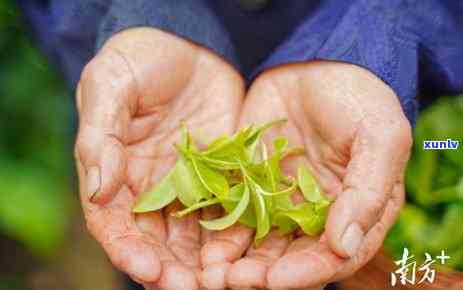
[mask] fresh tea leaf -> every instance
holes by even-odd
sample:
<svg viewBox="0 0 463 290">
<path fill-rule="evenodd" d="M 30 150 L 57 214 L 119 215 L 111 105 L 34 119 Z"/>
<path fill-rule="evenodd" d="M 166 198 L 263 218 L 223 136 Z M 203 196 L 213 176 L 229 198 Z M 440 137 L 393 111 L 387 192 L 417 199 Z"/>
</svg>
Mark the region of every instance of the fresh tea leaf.
<svg viewBox="0 0 463 290">
<path fill-rule="evenodd" d="M 309 170 L 305 165 L 301 165 L 298 169 L 298 180 L 299 186 L 305 199 L 311 202 L 317 202 L 321 200 L 325 199 L 324 195 L 312 174 Z"/>
<path fill-rule="evenodd" d="M 228 183 L 226 179 L 221 173 L 216 170 L 212 169 L 206 165 L 202 162 L 193 157 L 191 159 L 196 173 L 204 187 L 210 192 L 219 197 L 223 198 L 228 194 L 229 188 Z"/>
<path fill-rule="evenodd" d="M 212 199 L 206 200 L 195 204 L 191 206 L 180 211 L 178 211 L 172 214 L 174 216 L 179 218 L 189 214 L 194 211 L 205 207 L 210 206 L 221 202 L 220 201 L 218 198 L 214 198 Z"/>
<path fill-rule="evenodd" d="M 288 120 L 286 118 L 282 118 L 280 119 L 274 120 L 266 123 L 260 126 L 255 129 L 253 129 L 252 133 L 246 138 L 245 142 L 247 157 L 248 155 L 249 160 L 254 160 L 256 154 L 257 148 L 257 146 L 261 138 L 266 131 L 272 127 L 278 124 L 284 123 Z"/>
<path fill-rule="evenodd" d="M 235 208 L 241 199 L 244 192 L 244 187 L 245 187 L 243 183 L 239 183 L 234 186 L 230 189 L 229 194 L 226 199 L 221 201 L 222 205 L 227 213 L 231 213 Z M 247 226 L 252 228 L 256 228 L 256 219 L 254 207 L 252 203 L 248 203 L 248 206 L 239 219 L 239 222 Z"/>
<path fill-rule="evenodd" d="M 205 150 L 204 154 L 211 154 L 217 151 L 218 151 L 232 142 L 232 138 L 229 136 L 224 134 L 220 136 L 214 140 L 208 145 L 206 151 Z"/>
<path fill-rule="evenodd" d="M 274 151 L 280 153 L 282 153 L 286 151 L 289 142 L 287 138 L 283 137 L 278 137 L 274 139 L 273 143 Z"/>
<path fill-rule="evenodd" d="M 277 227 L 280 235 L 286 235 L 294 231 L 299 227 L 297 223 L 292 219 L 280 213 L 276 215 L 275 216 L 273 220 L 273 225 Z"/>
<path fill-rule="evenodd" d="M 317 211 L 312 204 L 307 203 L 303 203 L 298 205 L 292 210 L 282 211 L 276 214 L 275 219 L 277 220 L 282 219 L 283 221 L 280 220 L 279 224 L 287 224 L 291 225 L 291 221 L 284 219 L 289 219 L 296 223 L 303 231 L 305 234 L 313 236 L 320 234 L 323 230 L 327 215 L 327 208 L 323 208 Z"/>
<path fill-rule="evenodd" d="M 133 208 L 133 212 L 139 213 L 151 211 L 155 211 L 161 209 L 169 204 L 176 199 L 177 195 L 174 187 L 172 183 L 172 173 L 170 173 L 162 179 L 159 184 L 155 186 L 150 190 L 139 195 L 136 200 Z"/>
<path fill-rule="evenodd" d="M 203 185 L 198 177 L 191 161 L 186 158 L 183 154 L 180 154 L 179 158 L 174 169 L 172 177 L 172 181 L 178 197 L 182 204 L 189 207 L 200 201 L 202 198 L 208 199 L 212 198 L 212 196 Z"/>
<path fill-rule="evenodd" d="M 318 234 L 323 228 L 329 206 L 331 201 L 324 196 L 310 172 L 307 168 L 303 167 L 299 169 L 297 182 L 290 177 L 283 174 L 280 165 L 281 160 L 292 154 L 299 154 L 303 152 L 303 148 L 288 148 L 288 140 L 282 136 L 273 140 L 273 151 L 270 155 L 266 146 L 261 141 L 263 135 L 269 128 L 286 120 L 280 119 L 255 127 L 251 125 L 239 131 L 231 137 L 224 135 L 217 138 L 202 151 L 196 146 L 186 127 L 182 125 L 182 133 L 181 142 L 176 145 L 180 155 L 179 159 L 169 179 L 171 183 L 161 184 L 165 187 L 171 186 L 174 196 L 161 196 L 157 194 L 156 203 L 151 200 L 151 208 L 161 208 L 171 202 L 177 197 L 186 208 L 173 214 L 177 217 L 182 217 L 196 210 L 220 203 L 227 213 L 223 218 L 199 221 L 202 226 L 211 230 L 222 230 L 238 222 L 256 229 L 254 240 L 254 245 L 259 245 L 269 233 L 272 225 L 277 226 L 282 233 L 288 233 L 300 227 L 308 234 Z M 300 187 L 308 202 L 298 205 L 293 204 L 290 196 Z"/>
<path fill-rule="evenodd" d="M 244 191 L 242 197 L 240 201 L 233 211 L 224 217 L 209 221 L 205 220 L 200 220 L 200 224 L 207 229 L 212 230 L 222 230 L 232 225 L 237 222 L 240 217 L 246 209 L 249 203 L 250 198 L 249 187 L 244 187 Z"/>
<path fill-rule="evenodd" d="M 270 221 L 269 216 L 264 198 L 254 187 L 252 193 L 253 198 L 253 202 L 255 210 L 257 225 L 257 230 L 255 236 L 255 244 L 258 245 L 263 238 L 267 235 L 270 230 Z"/>
<path fill-rule="evenodd" d="M 202 161 L 208 166 L 214 169 L 223 170 L 233 170 L 238 169 L 240 168 L 239 163 L 234 160 L 230 158 L 215 158 L 209 157 L 205 155 L 196 155 L 196 158 L 200 159 Z"/>
<path fill-rule="evenodd" d="M 244 144 L 247 138 L 251 131 L 251 126 L 241 130 L 231 137 L 222 136 L 215 140 L 202 154 L 210 158 L 222 160 L 225 158 L 229 161 L 234 160 L 241 156 L 243 153 L 244 148 Z"/>
<path fill-rule="evenodd" d="M 275 211 L 284 211 L 292 209 L 295 206 L 291 198 L 291 195 L 289 194 L 287 195 L 282 195 L 274 196 L 273 199 L 274 203 L 274 207 Z"/>
<path fill-rule="evenodd" d="M 259 191 L 262 195 L 267 196 L 274 196 L 285 195 L 289 195 L 295 192 L 298 186 L 296 182 L 292 182 L 290 186 L 286 188 L 273 192 L 266 191 L 262 188 L 260 186 L 256 185 L 259 189 Z"/>
<path fill-rule="evenodd" d="M 280 162 L 286 149 L 287 149 L 288 141 L 285 137 L 278 137 L 273 141 L 274 153 L 270 156 L 268 156 L 267 151 L 265 145 L 263 147 L 263 161 L 253 168 L 257 171 L 264 173 L 262 178 L 264 182 L 268 186 L 264 188 L 270 188 L 271 192 L 278 192 L 278 186 L 282 180 L 282 174 L 280 166 Z M 292 186 L 291 182 L 288 186 Z"/>
</svg>

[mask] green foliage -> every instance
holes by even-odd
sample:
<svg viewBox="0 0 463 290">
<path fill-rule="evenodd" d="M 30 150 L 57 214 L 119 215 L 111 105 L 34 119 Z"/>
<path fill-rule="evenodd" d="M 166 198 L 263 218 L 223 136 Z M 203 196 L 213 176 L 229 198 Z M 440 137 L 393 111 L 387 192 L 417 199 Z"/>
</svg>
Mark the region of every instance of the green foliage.
<svg viewBox="0 0 463 290">
<path fill-rule="evenodd" d="M 386 245 L 398 258 L 402 253 L 403 248 L 407 246 L 416 257 L 424 257 L 425 252 L 437 254 L 443 249 L 452 257 L 451 266 L 463 271 L 463 227 L 459 224 L 463 219 L 463 156 L 462 147 L 463 127 L 462 123 L 463 109 L 463 96 L 451 98 L 442 98 L 421 114 L 416 126 L 412 156 L 409 162 L 406 174 L 406 186 L 408 197 L 407 203 L 386 241 Z M 423 150 L 423 140 L 445 140 L 449 138 L 460 141 L 458 150 Z"/>
<path fill-rule="evenodd" d="M 26 280 L 20 275 L 13 275 L 15 276 L 7 275 L 2 275 L 2 273 L 0 273 L 0 290 L 22 290 L 26 289 L 27 286 L 24 280 Z"/>
<path fill-rule="evenodd" d="M 282 137 L 276 138 L 273 143 L 273 154 L 269 154 L 265 145 L 260 142 L 265 130 L 286 120 L 276 120 L 258 127 L 250 126 L 241 130 L 231 137 L 221 136 L 212 142 L 205 150 L 201 151 L 196 147 L 187 130 L 183 128 L 182 141 L 177 147 L 180 155 L 175 167 L 157 186 L 139 196 L 132 211 L 139 212 L 159 210 L 178 198 L 186 208 L 173 214 L 179 218 L 201 208 L 220 203 L 227 212 L 225 216 L 214 220 L 200 221 L 201 225 L 210 230 L 222 230 L 239 222 L 256 229 L 255 243 L 259 244 L 268 234 L 272 226 L 277 226 L 283 235 L 300 227 L 308 235 L 317 235 L 322 231 L 326 220 L 327 211 L 331 201 L 326 198 L 309 169 L 302 165 L 298 171 L 297 182 L 283 174 L 280 167 L 280 161 L 289 154 L 300 153 L 300 150 L 288 149 L 288 139 Z M 291 196 L 297 189 L 301 190 L 306 201 L 297 205 L 292 203 Z"/>
<path fill-rule="evenodd" d="M 0 231 L 7 235 L 24 243 L 36 255 L 50 255 L 63 239 L 70 206 L 71 193 L 69 189 L 72 164 L 71 123 L 71 99 L 65 89 L 62 80 L 52 71 L 43 57 L 30 43 L 16 9 L 8 1 L 0 0 L 0 177 Z"/>
</svg>

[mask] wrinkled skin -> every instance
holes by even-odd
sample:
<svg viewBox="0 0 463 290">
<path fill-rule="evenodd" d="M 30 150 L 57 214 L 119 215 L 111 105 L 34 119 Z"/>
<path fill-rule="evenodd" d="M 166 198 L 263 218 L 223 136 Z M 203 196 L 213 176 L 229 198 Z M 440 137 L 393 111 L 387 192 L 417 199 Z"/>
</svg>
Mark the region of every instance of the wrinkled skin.
<svg viewBox="0 0 463 290">
<path fill-rule="evenodd" d="M 171 35 L 150 28 L 139 28 L 123 32 L 113 37 L 84 70 L 77 94 L 80 124 L 76 148 L 82 202 L 89 230 L 103 247 L 114 264 L 148 289 L 317 289 L 321 289 L 326 283 L 346 277 L 365 264 L 379 249 L 387 231 L 395 219 L 403 202 L 403 174 L 411 143 L 410 128 L 394 93 L 373 74 L 356 66 L 332 62 L 317 62 L 289 65 L 267 71 L 257 78 L 245 96 L 242 78 L 227 64 L 211 52 Z M 162 213 L 152 213 L 134 216 L 130 213 L 134 196 L 158 181 L 175 163 L 175 151 L 172 145 L 178 138 L 178 128 L 183 120 L 191 129 L 201 128 L 201 134 L 212 137 L 231 132 L 249 123 L 261 123 L 279 117 L 288 117 L 289 121 L 268 133 L 266 143 L 275 135 L 286 135 L 292 145 L 304 145 L 307 154 L 284 161 L 284 170 L 292 176 L 300 162 L 310 164 L 324 191 L 338 198 L 330 210 L 326 230 L 321 238 L 311 238 L 301 235 L 280 237 L 273 232 L 258 249 L 251 247 L 253 231 L 239 224 L 220 232 L 208 232 L 198 227 L 198 213 L 179 219 L 170 217 L 168 213 L 178 208 L 178 204 L 171 206 Z M 219 208 L 201 212 L 202 218 L 212 218 L 222 215 Z"/>
<path fill-rule="evenodd" d="M 198 214 L 193 214 L 183 219 L 172 218 L 168 213 L 179 208 L 178 204 L 170 207 L 162 213 L 157 212 L 134 216 L 131 212 L 135 193 L 143 192 L 168 172 L 175 162 L 176 152 L 173 145 L 178 138 L 179 127 L 183 121 L 191 128 L 201 128 L 203 136 L 217 136 L 223 133 L 231 134 L 236 126 L 244 92 L 242 79 L 229 65 L 208 51 L 181 39 L 153 29 L 132 29 L 114 36 L 83 71 L 77 94 L 77 102 L 80 118 L 79 131 L 76 146 L 76 156 L 80 181 L 81 198 L 89 231 L 99 241 L 116 267 L 125 272 L 148 289 L 199 289 L 196 276 L 200 269 L 199 252 L 202 242 L 208 239 L 207 233 L 202 233 L 198 223 Z M 90 200 L 88 195 L 97 192 Z"/>
<path fill-rule="evenodd" d="M 265 72 L 254 82 L 246 96 L 239 126 L 251 123 L 260 123 L 287 116 L 288 122 L 271 130 L 265 140 L 269 147 L 274 137 L 285 135 L 293 146 L 304 145 L 306 155 L 285 160 L 283 166 L 287 174 L 294 176 L 299 164 L 305 163 L 310 165 L 320 184 L 328 194 L 337 198 L 330 210 L 325 232 L 319 239 L 300 235 L 281 237 L 274 233 L 257 249 L 250 247 L 245 257 L 235 260 L 221 261 L 224 274 L 221 281 L 207 272 L 219 272 L 206 267 L 201 278 L 206 286 L 213 281 L 216 288 L 231 287 L 235 289 L 319 289 L 329 282 L 336 281 L 350 275 L 371 259 L 380 247 L 387 231 L 396 219 L 404 199 L 403 176 L 411 145 L 410 127 L 393 92 L 382 82 L 366 70 L 352 65 L 332 62 L 313 62 L 304 64 L 288 65 Z M 243 230 L 235 235 L 235 240 L 239 234 L 244 239 L 250 232 Z M 204 256 L 210 249 L 207 243 L 202 251 Z"/>
</svg>

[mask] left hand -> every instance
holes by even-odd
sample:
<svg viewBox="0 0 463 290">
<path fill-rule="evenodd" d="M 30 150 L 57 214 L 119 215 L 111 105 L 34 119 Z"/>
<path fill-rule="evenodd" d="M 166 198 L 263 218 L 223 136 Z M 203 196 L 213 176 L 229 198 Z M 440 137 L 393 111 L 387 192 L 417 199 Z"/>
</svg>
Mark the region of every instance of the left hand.
<svg viewBox="0 0 463 290">
<path fill-rule="evenodd" d="M 283 167 L 292 176 L 300 163 L 309 164 L 325 193 L 337 197 L 330 210 L 325 230 L 321 237 L 293 236 L 282 237 L 272 233 L 257 250 L 250 246 L 252 231 L 243 227 L 228 232 L 217 233 L 218 237 L 204 245 L 202 251 L 202 261 L 204 269 L 201 279 L 206 288 L 221 289 L 228 287 L 235 289 L 269 288 L 274 289 L 321 289 L 328 283 L 342 279 L 352 274 L 370 260 L 381 246 L 387 232 L 395 220 L 404 201 L 404 188 L 403 179 L 412 141 L 410 125 L 402 110 L 397 97 L 391 89 L 370 72 L 357 66 L 343 63 L 318 61 L 307 63 L 288 65 L 273 69 L 261 75 L 250 88 L 243 109 L 240 128 L 248 123 L 262 123 L 276 118 L 287 117 L 288 122 L 270 131 L 268 136 L 285 135 L 293 146 L 303 145 L 306 150 L 305 156 L 285 160 Z M 247 250 L 242 259 L 236 257 Z"/>
<path fill-rule="evenodd" d="M 200 230 L 197 213 L 178 219 L 168 213 L 178 210 L 179 202 L 162 211 L 138 214 L 133 214 L 132 209 L 136 194 L 143 192 L 158 182 L 175 165 L 176 151 L 173 145 L 180 137 L 178 133 L 182 123 L 202 129 L 203 134 L 213 136 L 232 133 L 237 123 L 244 93 L 244 82 L 238 73 L 218 56 L 206 49 L 174 35 L 149 27 L 139 27 L 125 30 L 112 36 L 94 58 L 88 63 L 83 71 L 77 95 L 77 102 L 80 122 L 75 154 L 79 176 L 81 199 L 89 231 L 100 244 L 116 267 L 149 289 L 173 290 L 178 289 L 195 290 L 199 288 L 196 276 L 200 269 L 199 251 L 210 231 Z"/>
</svg>

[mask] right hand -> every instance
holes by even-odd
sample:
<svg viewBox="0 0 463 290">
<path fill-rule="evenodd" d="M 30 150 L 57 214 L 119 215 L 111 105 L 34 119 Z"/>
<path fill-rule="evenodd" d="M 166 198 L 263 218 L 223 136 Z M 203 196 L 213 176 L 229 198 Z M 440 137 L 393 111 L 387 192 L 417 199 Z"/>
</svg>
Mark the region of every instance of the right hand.
<svg viewBox="0 0 463 290">
<path fill-rule="evenodd" d="M 324 234 L 320 238 L 296 234 L 282 236 L 275 233 L 268 235 L 259 247 L 255 248 L 249 243 L 253 233 L 247 229 L 236 229 L 232 232 L 219 232 L 220 237 L 205 244 L 202 251 L 202 261 L 204 269 L 200 279 L 209 289 L 322 289 L 325 284 L 341 280 L 353 274 L 370 260 L 380 248 L 388 230 L 394 222 L 404 201 L 403 177 L 412 142 L 410 125 L 403 112 L 397 97 L 390 88 L 372 73 L 358 66 L 326 60 L 284 65 L 264 72 L 257 77 L 248 92 L 242 110 L 240 128 L 253 124 L 260 124 L 284 117 L 288 118 L 288 122 L 270 129 L 263 139 L 270 149 L 272 139 L 278 136 L 285 136 L 289 141 L 290 146 L 305 146 L 305 154 L 288 158 L 282 162 L 282 169 L 287 175 L 295 177 L 301 163 L 309 166 L 325 192 L 336 199 L 330 208 Z M 300 201 L 304 198 L 295 193 L 294 201 Z"/>
<path fill-rule="evenodd" d="M 192 214 L 182 219 L 172 218 L 169 214 L 158 212 L 136 215 L 131 212 L 135 194 L 142 192 L 160 180 L 172 167 L 176 158 L 175 150 L 172 145 L 178 138 L 179 127 L 182 121 L 192 128 L 200 128 L 208 135 L 231 134 L 235 128 L 244 92 L 243 80 L 232 67 L 207 50 L 175 36 L 150 28 L 136 28 L 119 33 L 112 37 L 84 69 L 77 91 L 77 104 L 80 118 L 75 153 L 80 185 L 80 194 L 88 229 L 103 247 L 114 265 L 150 290 L 156 287 L 163 289 L 199 289 L 196 274 L 200 272 L 199 251 L 202 243 L 210 236 L 199 228 L 198 214 Z M 178 208 L 177 204 L 168 207 L 167 213 Z"/>
</svg>

